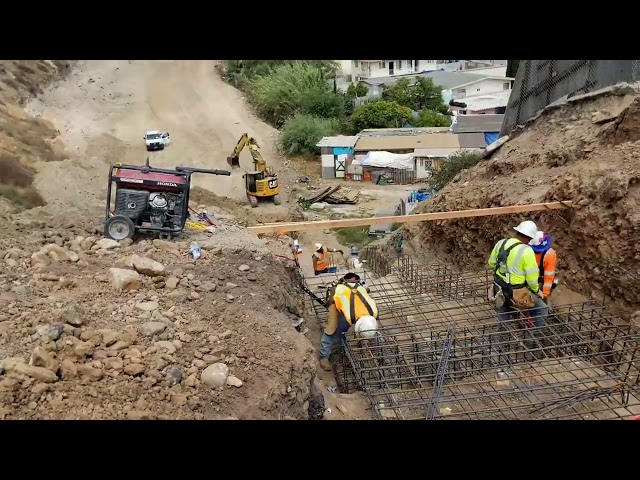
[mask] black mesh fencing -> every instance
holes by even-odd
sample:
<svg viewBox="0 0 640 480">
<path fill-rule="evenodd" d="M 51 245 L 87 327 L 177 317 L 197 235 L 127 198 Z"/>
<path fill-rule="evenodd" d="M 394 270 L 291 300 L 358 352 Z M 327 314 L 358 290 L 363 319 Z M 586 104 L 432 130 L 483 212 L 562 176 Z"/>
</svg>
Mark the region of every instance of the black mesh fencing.
<svg viewBox="0 0 640 480">
<path fill-rule="evenodd" d="M 632 82 L 640 78 L 640 60 L 527 60 L 521 61 L 502 125 L 501 135 L 508 135 L 517 125 L 521 125 L 534 116 L 541 110 L 553 102 L 566 96 L 571 97 L 596 90 L 622 82 Z"/>
</svg>

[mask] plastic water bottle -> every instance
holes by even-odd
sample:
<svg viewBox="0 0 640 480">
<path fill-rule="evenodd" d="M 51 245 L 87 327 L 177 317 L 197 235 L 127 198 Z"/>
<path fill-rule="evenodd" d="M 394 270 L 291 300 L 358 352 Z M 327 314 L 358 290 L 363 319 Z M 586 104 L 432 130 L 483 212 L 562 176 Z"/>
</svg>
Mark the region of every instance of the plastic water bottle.
<svg viewBox="0 0 640 480">
<path fill-rule="evenodd" d="M 201 248 L 198 243 L 194 241 L 194 242 L 191 243 L 190 248 L 190 252 L 194 260 L 197 260 L 201 255 Z"/>
</svg>

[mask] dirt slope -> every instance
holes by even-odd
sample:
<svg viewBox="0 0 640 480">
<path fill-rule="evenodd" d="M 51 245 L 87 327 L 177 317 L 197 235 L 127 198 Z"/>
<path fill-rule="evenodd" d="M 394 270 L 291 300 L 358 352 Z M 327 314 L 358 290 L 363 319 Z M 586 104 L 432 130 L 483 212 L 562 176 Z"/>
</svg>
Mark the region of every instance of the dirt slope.
<svg viewBox="0 0 640 480">
<path fill-rule="evenodd" d="M 33 60 L 0 60 L 0 214 L 12 211 L 18 208 L 41 205 L 45 202 L 32 186 L 34 175 L 39 165 L 62 160 L 68 156 L 57 136 L 56 128 L 53 123 L 27 115 L 22 107 L 25 100 L 35 95 L 43 93 L 43 88 L 54 79 L 62 78 L 69 70 L 69 64 L 65 61 Z"/>
<path fill-rule="evenodd" d="M 105 188 L 104 177 L 107 163 L 118 161 L 140 164 L 149 156 L 153 165 L 170 168 L 183 165 L 214 169 L 229 169 L 226 160 L 242 133 L 248 133 L 257 139 L 269 163 L 278 171 L 282 163 L 273 148 L 278 132 L 257 119 L 242 100 L 240 92 L 222 81 L 215 70 L 217 61 L 184 60 L 148 61 L 81 61 L 63 86 L 53 88 L 28 104 L 28 111 L 54 122 L 61 131 L 61 138 L 74 154 L 68 163 L 70 168 L 80 167 L 80 177 L 66 177 L 63 169 L 43 172 L 36 182 L 43 195 L 70 202 L 77 200 L 78 194 L 94 196 Z M 242 176 L 239 170 L 231 178 L 205 175 L 194 176 L 194 185 L 202 187 L 216 194 L 242 201 L 246 200 Z M 170 131 L 173 144 L 164 151 L 147 153 L 142 138 L 144 131 L 153 129 Z M 252 167 L 250 154 L 246 150 L 241 156 L 241 166 L 248 168 Z M 265 214 L 280 210 L 272 205 L 264 205 Z"/>
<path fill-rule="evenodd" d="M 141 239 L 134 244 L 99 241 L 107 164 L 118 160 L 141 164 L 149 154 L 152 164 L 169 167 L 184 165 L 225 169 L 227 155 L 245 130 L 257 138 L 273 167 L 281 166 L 272 146 L 277 132 L 254 118 L 236 90 L 220 81 L 210 61 L 125 61 L 82 61 L 67 80 L 59 83 L 28 104 L 28 110 L 55 133 L 57 128 L 69 153 L 66 159 L 54 163 L 34 160 L 35 186 L 49 204 L 0 219 L 0 298 L 6 307 L 0 311 L 0 418 L 304 418 L 321 416 L 324 404 L 313 383 L 316 367 L 315 353 L 310 341 L 290 324 L 301 315 L 300 295 L 288 281 L 288 270 L 271 253 L 286 254 L 286 240 L 261 241 L 237 224 L 247 219 L 274 221 L 287 213 L 287 206 L 264 205 L 247 215 L 241 172 L 231 177 L 202 177 L 193 200 L 207 205 L 220 224 L 213 237 L 187 230 L 179 241 L 169 244 Z M 159 272 L 142 274 L 124 292 L 109 269 L 118 266 L 134 276 L 133 254 L 160 262 Z M 146 129 L 169 130 L 175 143 L 163 152 L 147 153 L 141 136 Z M 214 363 L 224 363 L 232 376 L 225 385 L 212 387 L 205 371 Z M 197 239 L 205 255 L 193 263 L 188 244 Z M 241 159 L 247 167 L 250 155 L 245 152 Z"/>
<path fill-rule="evenodd" d="M 627 89 L 627 95 L 622 91 L 549 110 L 506 143 L 493 157 L 455 178 L 437 197 L 420 208 L 421 212 L 489 207 L 559 200 L 573 200 L 576 210 L 560 214 L 565 220 L 551 213 L 455 221 L 427 222 L 411 229 L 411 233 L 435 250 L 443 257 L 465 268 L 482 266 L 495 241 L 507 234 L 509 227 L 526 218 L 534 219 L 540 227 L 552 234 L 560 260 L 561 279 L 572 288 L 588 296 L 601 299 L 604 293 L 629 313 L 639 308 L 640 304 L 640 156 L 640 95 Z"/>
</svg>

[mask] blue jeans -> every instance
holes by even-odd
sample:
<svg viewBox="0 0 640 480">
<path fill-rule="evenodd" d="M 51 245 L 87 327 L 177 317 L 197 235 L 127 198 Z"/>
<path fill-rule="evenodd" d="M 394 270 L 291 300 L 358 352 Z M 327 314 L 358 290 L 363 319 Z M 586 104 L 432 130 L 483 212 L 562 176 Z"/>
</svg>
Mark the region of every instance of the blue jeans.
<svg viewBox="0 0 640 480">
<path fill-rule="evenodd" d="M 534 309 L 527 312 L 527 313 L 532 315 L 534 323 L 536 327 L 542 327 L 544 323 L 544 320 L 548 314 L 548 307 L 540 297 L 536 294 L 532 294 L 535 305 Z M 517 309 L 506 304 L 496 310 L 499 322 L 505 322 L 510 320 L 516 318 Z"/>
<path fill-rule="evenodd" d="M 350 328 L 350 326 L 341 312 L 338 316 L 338 327 L 334 333 L 330 335 L 324 332 L 321 339 L 320 350 L 320 358 L 329 358 L 333 351 L 341 346 L 341 342 L 344 335 Z"/>
</svg>

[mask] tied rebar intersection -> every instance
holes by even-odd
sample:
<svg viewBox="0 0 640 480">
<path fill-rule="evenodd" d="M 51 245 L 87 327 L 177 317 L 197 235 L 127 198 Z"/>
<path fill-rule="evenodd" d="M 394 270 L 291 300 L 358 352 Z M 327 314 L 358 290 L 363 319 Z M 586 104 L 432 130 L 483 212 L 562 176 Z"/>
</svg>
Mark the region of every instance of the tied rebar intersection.
<svg viewBox="0 0 640 480">
<path fill-rule="evenodd" d="M 487 293 L 492 284 L 491 272 L 458 274 L 449 267 L 437 264 L 419 265 L 407 256 L 396 256 L 378 248 L 367 248 L 361 254 L 367 270 L 361 274 L 379 306 L 381 327 L 376 338 L 369 340 L 356 339 L 353 329 L 346 335 L 340 362 L 334 362 L 339 387 L 343 392 L 363 391 L 371 403 L 378 419 L 623 419 L 640 413 L 640 391 L 638 351 L 640 334 L 634 327 L 622 324 L 605 306 L 592 302 L 552 307 L 543 327 L 530 327 L 527 321 L 532 312 L 522 311 L 507 321 L 498 322 L 493 304 L 488 301 Z M 301 280 L 310 291 L 337 278 L 314 277 Z M 317 318 L 322 322 L 326 321 L 326 310 L 319 302 L 311 301 Z"/>
</svg>

